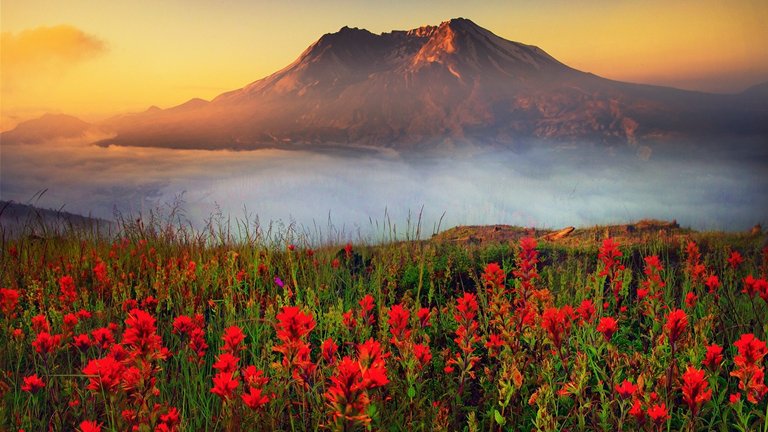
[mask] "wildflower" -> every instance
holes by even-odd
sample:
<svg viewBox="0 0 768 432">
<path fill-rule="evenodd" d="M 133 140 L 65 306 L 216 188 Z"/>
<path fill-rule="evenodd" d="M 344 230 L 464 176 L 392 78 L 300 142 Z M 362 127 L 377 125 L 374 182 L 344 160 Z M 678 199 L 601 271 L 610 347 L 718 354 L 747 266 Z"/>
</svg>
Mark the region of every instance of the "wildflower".
<svg viewBox="0 0 768 432">
<path fill-rule="evenodd" d="M 498 334 L 493 333 L 488 335 L 488 340 L 485 345 L 488 349 L 490 356 L 495 356 L 500 349 L 504 347 L 504 342 Z"/>
<path fill-rule="evenodd" d="M 537 244 L 535 239 L 526 236 L 519 241 L 520 249 L 516 257 L 517 267 L 513 272 L 513 276 L 520 281 L 520 291 L 518 294 L 518 299 L 526 300 L 534 287 L 534 281 L 540 277 L 537 271 L 538 257 Z"/>
<path fill-rule="evenodd" d="M 346 258 L 349 259 L 352 257 L 353 248 L 351 243 L 347 243 L 344 248 Z"/>
<path fill-rule="evenodd" d="M 45 384 L 41 378 L 36 375 L 38 374 L 33 374 L 33 375 L 25 377 L 21 386 L 21 390 L 27 392 L 31 393 L 35 393 L 39 390 L 45 387 Z"/>
<path fill-rule="evenodd" d="M 580 319 L 585 322 L 592 322 L 593 319 L 596 312 L 596 309 L 592 300 L 586 298 L 580 305 L 577 309 L 577 313 Z"/>
<path fill-rule="evenodd" d="M 417 316 L 421 327 L 424 328 L 430 326 L 431 312 L 430 308 L 422 307 L 417 312 Z"/>
<path fill-rule="evenodd" d="M 645 421 L 645 412 L 642 407 L 641 401 L 637 398 L 634 398 L 632 406 L 630 410 L 629 409 L 629 414 L 634 417 L 639 424 L 643 424 Z"/>
<path fill-rule="evenodd" d="M 212 367 L 222 373 L 232 373 L 237 370 L 237 365 L 240 359 L 228 352 L 225 352 L 218 356 L 215 362 Z"/>
<path fill-rule="evenodd" d="M 274 282 L 278 287 L 283 288 L 285 284 L 284 283 L 281 278 L 277 277 L 275 277 L 274 280 Z"/>
<path fill-rule="evenodd" d="M 765 342 L 761 341 L 752 334 L 743 334 L 738 341 L 733 344 L 738 350 L 738 355 L 734 357 L 734 363 L 738 366 L 749 366 L 758 365 L 762 359 L 768 352 Z"/>
<path fill-rule="evenodd" d="M 90 347 L 91 343 L 90 338 L 88 334 L 81 334 L 74 336 L 72 346 L 82 351 L 86 350 Z"/>
<path fill-rule="evenodd" d="M 235 354 L 246 347 L 240 347 L 241 342 L 245 339 L 245 336 L 241 329 L 237 326 L 230 326 L 224 330 L 224 335 L 223 333 L 222 340 L 224 341 L 224 345 L 221 350 L 228 353 Z"/>
<path fill-rule="evenodd" d="M 157 354 L 162 347 L 162 341 L 160 336 L 156 334 L 156 320 L 148 313 L 139 309 L 133 309 L 125 321 L 127 327 L 123 334 L 123 344 L 138 351 L 140 354 Z"/>
<path fill-rule="evenodd" d="M 32 342 L 32 345 L 39 354 L 49 354 L 55 351 L 59 347 L 61 340 L 61 335 L 52 335 L 47 332 L 43 331 L 38 334 L 36 340 Z"/>
<path fill-rule="evenodd" d="M 616 392 L 623 398 L 626 399 L 630 397 L 637 392 L 638 386 L 625 379 L 620 385 L 616 385 L 615 388 Z"/>
<path fill-rule="evenodd" d="M 210 392 L 217 395 L 223 400 L 227 400 L 232 398 L 236 389 L 239 385 L 239 380 L 233 377 L 233 373 L 221 372 L 212 377 L 214 385 Z"/>
<path fill-rule="evenodd" d="M 737 367 L 729 374 L 739 379 L 739 388 L 745 392 L 748 401 L 754 404 L 759 403 L 763 396 L 768 392 L 768 388 L 765 384 L 764 373 L 764 368 L 762 365 L 762 360 L 768 352 L 766 348 L 766 343 L 758 339 L 752 334 L 743 334 L 738 342 L 734 343 L 738 350 L 738 354 L 734 358 L 734 363 Z"/>
<path fill-rule="evenodd" d="M 89 376 L 89 383 L 87 388 L 95 393 L 99 393 L 103 390 L 110 392 L 114 391 L 120 383 L 124 369 L 123 365 L 112 356 L 109 356 L 99 359 L 90 360 L 88 364 L 82 370 L 83 374 Z"/>
<path fill-rule="evenodd" d="M 419 368 L 422 369 L 426 365 L 427 365 L 432 358 L 429 345 L 423 344 L 415 344 L 413 348 L 414 350 L 414 354 L 419 363 Z"/>
<path fill-rule="evenodd" d="M 610 317 L 604 317 L 600 319 L 596 330 L 603 334 L 606 340 L 609 341 L 614 333 L 618 330 L 618 323 L 614 318 Z"/>
<path fill-rule="evenodd" d="M 43 313 L 35 316 L 31 318 L 32 327 L 35 333 L 50 332 L 50 326 L 46 317 Z"/>
<path fill-rule="evenodd" d="M 151 296 L 147 296 L 141 303 L 142 309 L 149 311 L 156 309 L 156 308 L 159 303 L 157 299 L 155 297 Z"/>
<path fill-rule="evenodd" d="M 699 370 L 690 365 L 683 374 L 682 378 L 683 382 L 682 387 L 683 399 L 691 411 L 694 418 L 702 404 L 710 400 L 712 395 L 711 389 L 708 389 L 708 383 L 705 379 L 705 374 L 703 370 Z"/>
<path fill-rule="evenodd" d="M 101 432 L 101 424 L 94 421 L 82 421 L 79 426 L 80 432 Z"/>
<path fill-rule="evenodd" d="M 735 270 L 743 263 L 744 259 L 741 254 L 737 251 L 732 251 L 727 261 L 731 268 Z"/>
<path fill-rule="evenodd" d="M 688 292 L 685 298 L 685 303 L 688 308 L 695 308 L 698 298 L 698 296 L 693 292 Z"/>
<path fill-rule="evenodd" d="M 160 422 L 162 422 L 169 431 L 172 431 L 180 425 L 181 421 L 181 417 L 177 408 L 175 407 L 170 407 L 165 414 L 160 415 Z"/>
<path fill-rule="evenodd" d="M 188 346 L 198 357 L 201 361 L 205 354 L 208 347 L 209 347 L 205 340 L 205 331 L 200 328 L 195 328 L 190 335 L 190 340 Z"/>
<path fill-rule="evenodd" d="M 354 317 L 353 312 L 354 311 L 350 310 L 346 312 L 345 312 L 342 317 L 343 320 L 343 324 L 350 330 L 354 329 L 357 325 L 357 321 Z"/>
<path fill-rule="evenodd" d="M 77 313 L 78 318 L 82 320 L 89 319 L 92 317 L 92 314 L 88 311 L 84 309 L 80 309 Z"/>
<path fill-rule="evenodd" d="M 410 315 L 409 311 L 400 304 L 396 304 L 391 307 L 389 313 L 389 318 L 388 323 L 390 327 L 390 332 L 392 335 L 392 342 L 396 344 L 410 337 L 410 332 L 407 328 Z"/>
<path fill-rule="evenodd" d="M 59 299 L 63 305 L 70 305 L 77 300 L 77 292 L 75 284 L 73 278 L 68 275 L 64 275 L 59 280 L 60 293 Z"/>
<path fill-rule="evenodd" d="M 650 417 L 654 424 L 659 425 L 665 422 L 669 418 L 669 414 L 665 403 L 662 402 L 661 404 L 655 404 L 648 408 L 647 413 L 649 417 Z"/>
<path fill-rule="evenodd" d="M 601 277 L 609 275 L 612 270 L 616 267 L 618 261 L 617 260 L 622 257 L 622 253 L 618 249 L 619 244 L 611 238 L 605 238 L 599 251 L 598 258 L 605 266 L 599 275 Z"/>
<path fill-rule="evenodd" d="M 551 340 L 555 347 L 559 349 L 562 344 L 564 338 L 567 337 L 571 327 L 571 317 L 573 313 L 571 306 L 566 305 L 561 308 L 553 307 L 545 309 L 542 315 L 541 325 L 548 333 Z"/>
<path fill-rule="evenodd" d="M 322 342 L 321 347 L 322 356 L 326 363 L 332 364 L 335 360 L 335 356 L 338 349 L 338 345 L 330 338 L 329 338 Z"/>
<path fill-rule="evenodd" d="M 315 326 L 315 322 L 311 314 L 305 314 L 297 307 L 291 306 L 287 306 L 283 308 L 282 312 L 277 314 L 278 323 L 277 328 L 277 338 L 283 341 L 288 341 L 297 340 L 303 337 L 311 331 Z"/>
<path fill-rule="evenodd" d="M 331 263 L 331 267 L 334 269 L 338 269 L 340 266 L 340 261 L 338 258 L 334 258 Z"/>
<path fill-rule="evenodd" d="M 68 331 L 74 328 L 78 323 L 78 319 L 76 315 L 71 313 L 67 313 L 63 318 L 63 324 L 64 328 Z"/>
<path fill-rule="evenodd" d="M 257 410 L 261 408 L 269 402 L 269 398 L 262 394 L 262 389 L 260 388 L 249 387 L 248 392 L 244 392 L 241 397 L 246 406 L 253 410 Z"/>
<path fill-rule="evenodd" d="M 498 264 L 494 262 L 487 264 L 481 277 L 483 282 L 486 287 L 491 286 L 503 286 L 506 276 L 504 272 Z"/>
<path fill-rule="evenodd" d="M 18 306 L 19 300 L 20 295 L 18 290 L 4 288 L 0 288 L 0 311 L 7 317 L 13 318 L 15 315 L 15 310 Z"/>
<path fill-rule="evenodd" d="M 180 334 L 188 334 L 197 327 L 193 320 L 189 316 L 181 315 L 174 319 L 173 324 L 173 333 Z"/>
<path fill-rule="evenodd" d="M 91 335 L 94 340 L 94 345 L 98 346 L 102 349 L 107 349 L 114 344 L 115 340 L 112 332 L 108 327 L 103 327 L 92 330 Z"/>
<path fill-rule="evenodd" d="M 264 372 L 252 365 L 250 365 L 243 369 L 242 374 L 244 381 L 244 383 L 252 387 L 256 387 L 261 388 L 269 382 L 269 379 L 264 376 Z"/>
<path fill-rule="evenodd" d="M 723 360 L 723 354 L 722 356 L 723 348 L 718 345 L 713 343 L 713 344 L 707 346 L 704 361 L 703 359 L 702 364 L 711 370 L 715 370 L 719 367 Z"/>
<path fill-rule="evenodd" d="M 372 312 L 375 305 L 373 297 L 369 294 L 367 294 L 360 300 L 359 304 L 361 308 L 361 312 L 362 320 L 365 325 L 372 326 L 375 322 L 375 318 Z"/>
<path fill-rule="evenodd" d="M 717 275 L 713 274 L 707 278 L 705 282 L 705 286 L 708 288 L 708 292 L 711 294 L 715 294 L 717 290 L 717 289 L 721 287 L 721 284 Z"/>
<path fill-rule="evenodd" d="M 665 332 L 672 346 L 679 338 L 685 330 L 688 324 L 688 318 L 685 312 L 680 309 L 674 309 L 668 314 L 666 323 L 664 326 Z"/>
<path fill-rule="evenodd" d="M 741 394 L 739 393 L 733 393 L 729 395 L 729 403 L 730 405 L 734 405 L 740 402 L 741 398 Z"/>
</svg>

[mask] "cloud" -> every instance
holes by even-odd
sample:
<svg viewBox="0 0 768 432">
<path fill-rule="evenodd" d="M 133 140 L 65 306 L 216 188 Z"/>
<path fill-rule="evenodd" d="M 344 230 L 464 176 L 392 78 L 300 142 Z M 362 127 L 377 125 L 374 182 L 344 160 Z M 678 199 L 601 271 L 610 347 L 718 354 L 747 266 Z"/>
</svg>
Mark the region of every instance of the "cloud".
<svg viewBox="0 0 768 432">
<path fill-rule="evenodd" d="M 34 79 L 42 75 L 54 73 L 59 74 L 78 63 L 99 56 L 107 51 L 107 46 L 104 41 L 93 35 L 88 34 L 77 28 L 69 25 L 60 25 L 51 27 L 40 27 L 24 30 L 18 33 L 4 32 L 0 35 L 0 60 L 3 85 L 3 92 L 16 90 L 21 80 Z"/>
<path fill-rule="evenodd" d="M 85 142 L 59 140 L 35 145 L 3 146 L 0 164 L 0 198 L 25 202 L 47 188 L 38 205 L 111 219 L 114 209 L 131 216 L 172 203 L 181 195 L 185 217 L 198 227 L 211 216 L 220 212 L 224 217 L 243 218 L 245 210 L 265 223 L 271 221 L 295 222 L 303 227 L 324 226 L 329 219 L 343 233 L 377 237 L 376 220 L 383 225 L 386 214 L 402 235 L 409 216 L 424 208 L 422 231 L 428 235 L 440 220 L 443 228 L 463 224 L 511 224 L 542 227 L 584 226 L 631 221 L 647 217 L 678 220 L 681 225 L 702 229 L 743 230 L 765 220 L 768 151 L 752 144 L 729 141 L 718 151 L 694 152 L 694 148 L 678 143 L 654 147 L 644 161 L 631 146 L 608 153 L 604 148 L 535 146 L 523 153 L 495 151 L 417 159 L 365 154 L 357 156 L 269 150 L 246 152 L 184 150 L 93 146 Z M 733 150 L 739 147 L 750 151 L 744 156 Z"/>
</svg>

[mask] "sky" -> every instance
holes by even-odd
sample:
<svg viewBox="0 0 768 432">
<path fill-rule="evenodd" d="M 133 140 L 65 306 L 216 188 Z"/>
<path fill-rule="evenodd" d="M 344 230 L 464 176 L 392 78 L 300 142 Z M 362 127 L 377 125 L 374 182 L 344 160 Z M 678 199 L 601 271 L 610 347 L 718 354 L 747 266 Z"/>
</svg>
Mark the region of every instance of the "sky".
<svg viewBox="0 0 768 432">
<path fill-rule="evenodd" d="M 0 131 L 9 129 L 19 122 L 50 112 L 71 114 L 92 122 L 120 113 L 142 111 L 155 104 L 163 108 L 177 105 L 197 96 L 208 100 L 225 91 L 239 88 L 285 67 L 320 36 L 345 26 L 365 28 L 376 33 L 440 23 L 454 17 L 465 17 L 507 39 L 538 46 L 569 66 L 612 79 L 712 92 L 739 92 L 753 84 L 768 81 L 768 4 L 765 0 L 631 1 L 603 0 L 576 2 L 562 0 L 469 2 L 448 0 L 379 2 L 354 0 L 268 2 L 247 0 L 179 0 L 118 2 L 95 0 L 0 0 L 1 47 L 0 52 Z"/>
</svg>

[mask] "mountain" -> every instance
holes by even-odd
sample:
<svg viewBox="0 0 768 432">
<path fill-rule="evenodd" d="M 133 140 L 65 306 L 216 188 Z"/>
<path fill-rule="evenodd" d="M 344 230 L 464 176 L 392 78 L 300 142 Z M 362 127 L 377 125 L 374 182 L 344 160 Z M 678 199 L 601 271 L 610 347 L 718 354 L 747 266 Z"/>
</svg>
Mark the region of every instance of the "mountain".
<svg viewBox="0 0 768 432">
<path fill-rule="evenodd" d="M 0 133 L 0 140 L 3 144 L 30 143 L 35 143 L 60 138 L 76 138 L 84 136 L 93 125 L 72 116 L 61 114 L 46 114 L 39 118 L 23 122 L 17 125 L 14 129 Z"/>
<path fill-rule="evenodd" d="M 45 237 L 58 235 L 73 231 L 80 232 L 96 232 L 107 234 L 113 231 L 116 227 L 112 221 L 72 213 L 61 210 L 47 209 L 11 201 L 0 200 L 0 234 L 13 238 L 22 235 L 29 235 L 35 237 Z"/>
<path fill-rule="evenodd" d="M 398 150 L 433 148 L 442 144 L 483 143 L 512 147 L 536 138 L 560 142 L 634 143 L 639 141 L 739 135 L 765 137 L 768 133 L 768 101 L 752 91 L 736 95 L 719 95 L 613 81 L 568 67 L 537 47 L 506 40 L 466 19 L 456 18 L 435 26 L 378 34 L 361 29 L 345 27 L 335 33 L 324 35 L 284 69 L 240 89 L 225 93 L 209 101 L 195 99 L 173 108 L 116 117 L 100 125 L 115 132 L 116 137 L 100 142 L 104 145 L 151 146 L 174 148 L 247 149 L 270 147 L 293 148 L 317 148 L 325 146 L 357 146 L 392 147 Z"/>
</svg>

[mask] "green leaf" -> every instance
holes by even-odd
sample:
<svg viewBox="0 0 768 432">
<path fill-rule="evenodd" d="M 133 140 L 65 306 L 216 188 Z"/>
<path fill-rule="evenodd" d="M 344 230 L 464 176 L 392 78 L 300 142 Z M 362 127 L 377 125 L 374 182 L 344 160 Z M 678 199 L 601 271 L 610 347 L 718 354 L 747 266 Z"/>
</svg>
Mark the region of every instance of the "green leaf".
<svg viewBox="0 0 768 432">
<path fill-rule="evenodd" d="M 498 410 L 494 409 L 494 418 L 497 423 L 501 426 L 503 426 L 506 422 L 505 418 L 504 418 Z"/>
<path fill-rule="evenodd" d="M 415 397 L 416 393 L 416 391 L 414 387 L 412 386 L 408 388 L 407 394 L 410 399 L 412 399 Z"/>
</svg>

